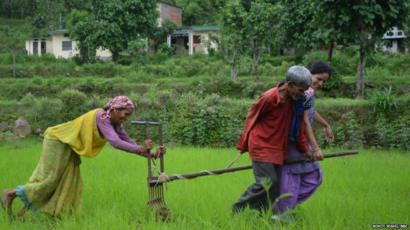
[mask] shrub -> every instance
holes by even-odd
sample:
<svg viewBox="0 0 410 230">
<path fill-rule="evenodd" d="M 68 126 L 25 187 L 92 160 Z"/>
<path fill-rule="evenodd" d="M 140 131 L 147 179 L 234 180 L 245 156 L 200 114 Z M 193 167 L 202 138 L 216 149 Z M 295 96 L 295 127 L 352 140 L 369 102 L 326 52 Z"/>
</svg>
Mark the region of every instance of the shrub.
<svg viewBox="0 0 410 230">
<path fill-rule="evenodd" d="M 371 98 L 371 99 L 373 106 L 375 112 L 381 112 L 387 114 L 393 112 L 398 108 L 397 105 L 397 101 L 396 97 L 393 93 L 392 91 L 392 87 L 390 86 L 389 88 L 385 88 L 385 90 L 381 92 L 379 91 L 374 92 Z"/>
<path fill-rule="evenodd" d="M 62 111 L 63 113 L 63 119 L 66 120 L 70 120 L 86 112 L 90 109 L 88 101 L 88 97 L 83 93 L 77 90 L 73 89 L 65 89 L 60 93 L 58 97 L 62 102 L 64 106 Z"/>
<path fill-rule="evenodd" d="M 48 127 L 58 124 L 64 119 L 63 109 L 64 107 L 63 102 L 59 99 L 54 99 L 42 97 L 37 99 L 36 99 L 32 105 L 30 110 L 26 114 L 28 120 L 33 123 L 32 127 L 33 129 L 40 128 L 44 130 Z M 23 101 L 27 102 L 28 100 L 27 98 Z"/>
</svg>

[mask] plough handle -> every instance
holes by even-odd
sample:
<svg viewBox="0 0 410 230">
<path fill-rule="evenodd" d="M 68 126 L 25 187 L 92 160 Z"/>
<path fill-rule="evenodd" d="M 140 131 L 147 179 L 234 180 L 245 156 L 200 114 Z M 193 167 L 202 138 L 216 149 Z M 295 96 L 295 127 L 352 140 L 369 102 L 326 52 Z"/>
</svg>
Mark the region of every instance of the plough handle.
<svg viewBox="0 0 410 230">
<path fill-rule="evenodd" d="M 192 179 L 198 177 L 212 175 L 216 175 L 233 172 L 251 169 L 253 165 L 249 165 L 247 166 L 243 166 L 231 168 L 218 169 L 214 170 L 205 170 L 198 173 L 182 174 L 169 176 L 166 181 L 167 182 L 176 180 L 181 179 Z M 330 158 L 343 156 L 359 154 L 357 150 L 351 150 L 349 151 L 345 151 L 337 152 L 326 154 L 325 153 L 324 158 Z M 313 162 L 313 160 L 310 160 L 306 158 L 299 158 L 301 159 L 297 159 L 286 161 L 283 163 L 287 165 L 289 164 L 293 164 L 305 162 Z M 149 181 L 150 184 L 154 184 L 163 183 L 157 178 L 159 177 L 153 177 L 153 179 Z"/>
<path fill-rule="evenodd" d="M 163 145 L 163 133 L 162 126 L 161 122 L 154 121 L 134 120 L 136 121 L 131 121 L 132 124 L 139 125 L 144 125 L 145 139 L 150 138 L 149 132 L 148 129 L 149 126 L 158 126 L 158 132 L 159 144 L 160 146 Z M 152 173 L 152 157 L 150 156 L 147 157 L 148 163 L 147 164 L 148 170 L 148 182 L 155 178 Z M 159 159 L 160 159 L 160 173 L 164 172 L 164 159 L 162 154 Z"/>
</svg>

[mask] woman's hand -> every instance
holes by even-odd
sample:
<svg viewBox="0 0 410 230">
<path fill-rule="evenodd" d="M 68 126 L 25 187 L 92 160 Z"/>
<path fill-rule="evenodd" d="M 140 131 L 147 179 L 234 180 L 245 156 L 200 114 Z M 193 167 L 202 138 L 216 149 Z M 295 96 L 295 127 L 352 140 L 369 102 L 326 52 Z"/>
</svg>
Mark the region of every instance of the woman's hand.
<svg viewBox="0 0 410 230">
<path fill-rule="evenodd" d="M 163 145 L 161 145 L 155 152 L 153 156 L 154 159 L 155 157 L 155 159 L 165 154 L 166 152 L 166 147 Z"/>
<path fill-rule="evenodd" d="M 320 148 L 319 148 L 313 151 L 313 159 L 316 160 L 323 160 L 323 154 L 321 152 Z"/>
<path fill-rule="evenodd" d="M 151 139 L 146 139 L 144 142 L 144 149 L 149 152 L 152 148 L 153 143 Z"/>
<path fill-rule="evenodd" d="M 334 140 L 334 135 L 332 130 L 330 126 L 329 125 L 324 128 L 325 135 L 325 139 L 327 143 L 332 143 Z"/>
<path fill-rule="evenodd" d="M 144 142 L 144 146 L 138 150 L 137 149 L 137 154 L 139 154 L 146 157 L 149 157 L 150 151 L 151 153 L 152 146 L 153 144 L 151 139 L 146 139 Z"/>
</svg>

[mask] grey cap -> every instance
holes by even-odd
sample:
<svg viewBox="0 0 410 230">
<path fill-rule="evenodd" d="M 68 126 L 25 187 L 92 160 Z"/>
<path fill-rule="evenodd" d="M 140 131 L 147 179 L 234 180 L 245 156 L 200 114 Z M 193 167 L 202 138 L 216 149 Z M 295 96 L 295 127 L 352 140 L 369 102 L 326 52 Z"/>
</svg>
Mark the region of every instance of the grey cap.
<svg viewBox="0 0 410 230">
<path fill-rule="evenodd" d="M 297 85 L 306 85 L 310 86 L 312 83 L 311 75 L 310 71 L 306 68 L 302 66 L 293 66 L 289 68 L 286 74 L 286 81 L 290 81 L 295 83 Z"/>
</svg>

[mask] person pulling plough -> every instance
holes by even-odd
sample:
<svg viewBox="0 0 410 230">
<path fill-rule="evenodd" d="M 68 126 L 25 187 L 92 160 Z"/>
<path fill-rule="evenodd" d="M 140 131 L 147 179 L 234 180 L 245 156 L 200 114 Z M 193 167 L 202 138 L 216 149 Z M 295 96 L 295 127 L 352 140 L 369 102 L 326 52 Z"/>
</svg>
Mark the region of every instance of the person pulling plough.
<svg viewBox="0 0 410 230">
<path fill-rule="evenodd" d="M 290 197 L 285 198 L 278 201 L 278 206 L 279 212 L 283 215 L 276 215 L 272 217 L 277 220 L 284 219 L 289 219 L 288 215 L 283 213 L 293 210 L 297 204 L 299 204 L 303 202 L 311 196 L 322 182 L 322 171 L 318 162 L 314 161 L 315 162 L 304 162 L 293 164 L 286 164 L 282 166 L 280 184 L 280 194 L 290 194 Z M 320 89 L 331 76 L 331 67 L 323 61 L 313 61 L 307 67 L 312 75 L 312 85 L 305 93 L 304 113 L 303 118 L 306 124 L 305 129 L 309 142 L 309 147 L 308 152 L 312 154 L 306 157 L 316 160 L 322 160 L 323 156 L 312 130 L 311 124 L 315 120 L 324 127 L 326 140 L 329 142 L 333 141 L 334 136 L 330 125 L 315 111 L 314 104 L 314 92 Z M 289 136 L 287 160 L 299 159 L 306 156 L 305 152 L 300 151 L 293 137 Z"/>
<path fill-rule="evenodd" d="M 252 209 L 261 210 L 265 210 L 272 206 L 272 202 L 278 198 L 280 191 L 279 182 L 281 174 L 281 165 L 283 164 L 287 154 L 288 136 L 293 135 L 296 139 L 298 146 L 303 152 L 307 152 L 307 141 L 304 132 L 302 132 L 304 124 L 302 116 L 293 116 L 298 119 L 292 119 L 292 113 L 296 113 L 303 114 L 304 92 L 308 89 L 312 82 L 309 70 L 301 66 L 291 66 L 286 73 L 286 82 L 280 84 L 276 87 L 272 88 L 264 93 L 257 99 L 250 109 L 244 124 L 244 128 L 241 136 L 237 144 L 237 148 L 241 153 L 248 152 L 252 160 L 252 165 L 255 181 L 241 196 L 232 208 L 235 214 L 248 206 Z M 274 214 L 278 213 L 277 207 L 273 207 L 272 211 Z M 269 185 L 266 190 L 264 186 L 266 180 Z M 291 134 L 290 131 L 291 124 L 293 128 Z"/>
</svg>

